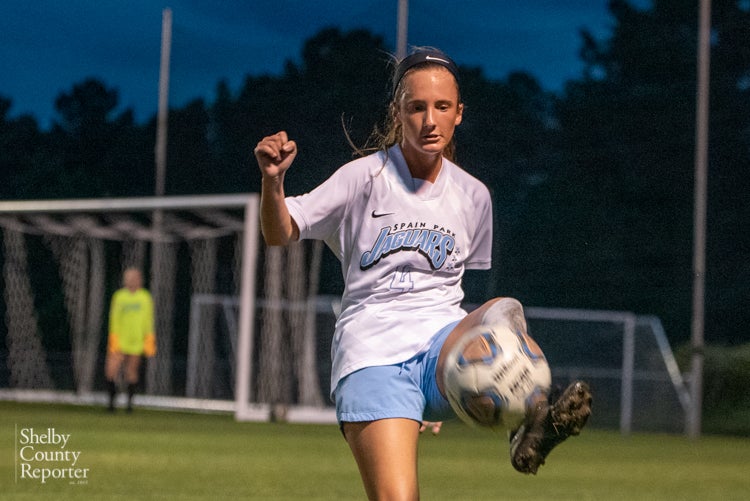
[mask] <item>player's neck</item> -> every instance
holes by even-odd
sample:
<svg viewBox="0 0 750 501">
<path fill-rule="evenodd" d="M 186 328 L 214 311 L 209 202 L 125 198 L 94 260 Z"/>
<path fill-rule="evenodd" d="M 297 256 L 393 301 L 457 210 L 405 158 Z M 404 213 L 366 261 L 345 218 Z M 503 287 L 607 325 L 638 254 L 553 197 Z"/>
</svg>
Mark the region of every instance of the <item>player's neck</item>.
<svg viewBox="0 0 750 501">
<path fill-rule="evenodd" d="M 412 177 L 416 179 L 421 179 L 433 183 L 436 181 L 442 165 L 442 153 L 428 154 L 407 149 L 401 149 Z"/>
</svg>

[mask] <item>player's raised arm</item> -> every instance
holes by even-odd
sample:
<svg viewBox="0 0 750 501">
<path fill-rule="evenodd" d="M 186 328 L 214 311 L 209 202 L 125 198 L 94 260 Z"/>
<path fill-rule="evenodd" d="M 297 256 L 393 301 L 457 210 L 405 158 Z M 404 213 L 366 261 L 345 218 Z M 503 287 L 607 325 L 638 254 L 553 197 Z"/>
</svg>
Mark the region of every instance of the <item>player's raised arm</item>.
<svg viewBox="0 0 750 501">
<path fill-rule="evenodd" d="M 295 142 L 288 139 L 286 132 L 282 131 L 276 134 L 263 138 L 253 150 L 262 174 L 261 200 L 260 215 L 262 232 L 267 245 L 285 245 L 299 238 L 299 230 L 289 213 L 285 203 L 284 182 L 285 173 L 291 165 L 297 153 L 297 147 Z"/>
</svg>

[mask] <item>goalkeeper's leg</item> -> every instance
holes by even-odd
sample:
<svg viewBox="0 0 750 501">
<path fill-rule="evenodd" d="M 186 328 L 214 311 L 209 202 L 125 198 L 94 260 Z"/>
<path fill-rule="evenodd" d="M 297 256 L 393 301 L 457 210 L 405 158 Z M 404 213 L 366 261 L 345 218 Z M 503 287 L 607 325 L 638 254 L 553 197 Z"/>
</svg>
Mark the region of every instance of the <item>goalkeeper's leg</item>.
<svg viewBox="0 0 750 501">
<path fill-rule="evenodd" d="M 107 388 L 109 401 L 108 406 L 108 410 L 113 413 L 115 409 L 115 403 L 117 392 L 117 381 L 126 356 L 119 352 L 108 352 L 105 361 L 105 378 L 107 382 Z"/>
<path fill-rule="evenodd" d="M 138 355 L 126 355 L 125 360 L 125 377 L 127 384 L 127 411 L 132 413 L 133 405 L 133 398 L 136 391 L 139 380 L 139 374 L 142 356 Z"/>
</svg>

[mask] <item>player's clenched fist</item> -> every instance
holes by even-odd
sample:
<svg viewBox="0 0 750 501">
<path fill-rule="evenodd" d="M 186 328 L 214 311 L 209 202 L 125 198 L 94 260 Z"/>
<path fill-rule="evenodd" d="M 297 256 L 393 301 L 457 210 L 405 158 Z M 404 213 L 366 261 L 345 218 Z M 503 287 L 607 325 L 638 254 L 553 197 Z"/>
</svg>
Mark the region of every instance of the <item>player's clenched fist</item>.
<svg viewBox="0 0 750 501">
<path fill-rule="evenodd" d="M 297 154 L 297 147 L 294 141 L 289 140 L 286 132 L 282 131 L 273 135 L 265 137 L 259 142 L 254 150 L 254 153 L 261 171 L 264 176 L 268 176 L 275 177 L 283 174 L 290 166 Z"/>
</svg>

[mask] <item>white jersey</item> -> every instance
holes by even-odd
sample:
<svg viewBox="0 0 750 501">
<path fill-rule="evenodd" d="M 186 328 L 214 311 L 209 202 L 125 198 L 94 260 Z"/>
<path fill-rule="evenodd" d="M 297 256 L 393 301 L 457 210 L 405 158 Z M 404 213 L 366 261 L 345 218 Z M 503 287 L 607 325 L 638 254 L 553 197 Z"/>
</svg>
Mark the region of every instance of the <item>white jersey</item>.
<svg viewBox="0 0 750 501">
<path fill-rule="evenodd" d="M 286 199 L 287 206 L 300 231 L 300 239 L 323 239 L 341 262 L 345 285 L 341 311 L 337 319 L 332 348 L 331 393 L 341 377 L 361 368 L 402 362 L 427 349 L 432 336 L 448 323 L 462 318 L 466 314 L 460 306 L 464 296 L 461 281 L 465 269 L 488 269 L 491 264 L 492 218 L 491 200 L 487 186 L 445 158 L 435 184 L 412 178 L 399 146 L 394 146 L 386 153 L 380 152 L 353 161 L 341 167 L 329 179 L 309 193 Z"/>
</svg>

